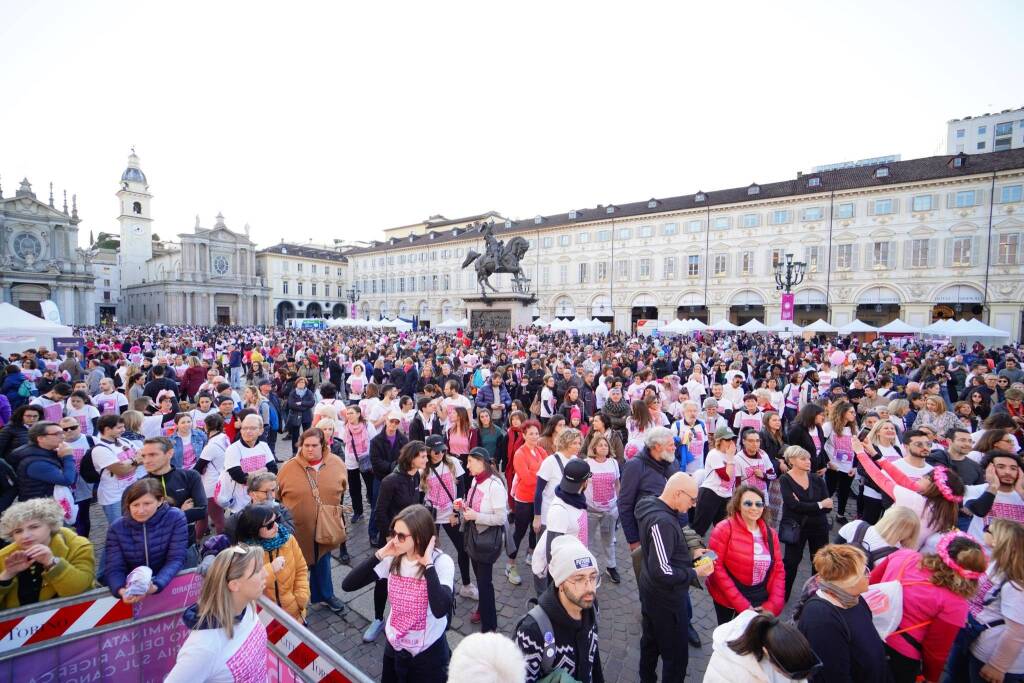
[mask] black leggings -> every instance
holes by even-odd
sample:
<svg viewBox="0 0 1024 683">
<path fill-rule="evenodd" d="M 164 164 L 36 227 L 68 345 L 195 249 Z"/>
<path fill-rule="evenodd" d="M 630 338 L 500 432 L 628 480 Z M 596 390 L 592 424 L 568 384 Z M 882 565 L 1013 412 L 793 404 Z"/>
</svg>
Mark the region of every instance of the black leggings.
<svg viewBox="0 0 1024 683">
<path fill-rule="evenodd" d="M 699 491 L 693 516 L 691 527 L 702 538 L 708 530 L 718 522 L 725 518 L 726 509 L 729 499 L 718 496 L 715 492 L 710 489 L 701 487 Z"/>
<path fill-rule="evenodd" d="M 470 569 L 470 559 L 465 550 L 463 533 L 458 525 L 454 526 L 448 523 L 443 523 L 436 526 L 443 528 L 456 549 L 461 581 L 463 585 L 469 585 L 471 582 Z"/>
<path fill-rule="evenodd" d="M 289 435 L 292 442 L 293 451 L 293 455 L 297 452 L 300 445 L 299 440 L 301 433 L 310 428 L 311 422 L 302 421 L 301 424 L 289 424 L 288 429 Z"/>
<path fill-rule="evenodd" d="M 383 621 L 388 597 L 388 583 L 387 579 L 379 579 L 375 582 L 373 599 L 374 601 L 374 619 Z"/>
<path fill-rule="evenodd" d="M 514 502 L 514 522 L 515 526 L 513 534 L 513 552 L 509 555 L 509 559 L 515 560 L 523 537 L 528 534 L 528 546 L 530 553 L 535 549 L 537 540 L 533 527 L 534 507 L 532 502 L 527 503 L 516 500 Z"/>
<path fill-rule="evenodd" d="M 819 519 L 815 518 L 809 519 L 807 524 L 802 528 L 798 542 L 793 544 L 785 544 L 784 562 L 785 572 L 785 598 L 788 602 L 803 554 L 804 545 L 809 545 L 811 559 L 820 548 L 828 544 L 828 529 L 823 516 Z M 816 573 L 812 563 L 812 574 Z"/>
<path fill-rule="evenodd" d="M 847 505 L 849 499 L 853 477 L 848 474 L 838 470 L 828 469 L 825 476 L 826 483 L 830 497 L 838 492 L 838 498 L 836 510 L 836 514 L 840 516 L 845 516 Z"/>
<path fill-rule="evenodd" d="M 357 468 L 347 470 L 348 474 L 349 492 L 354 515 L 361 515 L 364 513 L 362 489 L 362 483 L 366 482 L 366 490 L 368 495 L 373 476 L 372 472 L 362 472 Z"/>
</svg>

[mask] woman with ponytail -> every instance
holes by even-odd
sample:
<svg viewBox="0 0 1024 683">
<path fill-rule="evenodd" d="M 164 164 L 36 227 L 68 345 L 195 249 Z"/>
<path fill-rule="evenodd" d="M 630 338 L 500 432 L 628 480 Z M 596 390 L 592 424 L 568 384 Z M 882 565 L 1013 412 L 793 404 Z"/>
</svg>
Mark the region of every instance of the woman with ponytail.
<svg viewBox="0 0 1024 683">
<path fill-rule="evenodd" d="M 183 620 L 190 632 L 178 653 L 175 665 L 164 681 L 172 683 L 230 683 L 234 681 L 260 681 L 268 679 L 267 660 L 267 632 L 257 616 L 255 601 L 263 594 L 266 583 L 262 547 L 237 545 L 226 548 L 218 554 L 204 578 L 198 603 L 186 609 Z"/>
<path fill-rule="evenodd" d="M 879 562 L 869 576 L 872 584 L 897 580 L 902 586 L 902 618 L 898 627 L 886 640 L 886 653 L 895 683 L 914 683 L 922 673 L 926 682 L 938 681 L 950 653 L 955 637 L 967 620 L 968 602 L 976 593 L 980 579 L 986 574 L 987 562 L 985 552 L 974 538 L 960 531 L 954 531 L 940 536 L 934 553 L 922 553 L 909 549 L 901 549 Z"/>
<path fill-rule="evenodd" d="M 821 668 L 822 664 L 801 632 L 793 625 L 782 621 L 769 612 L 758 609 L 749 609 L 742 612 L 732 620 L 717 627 L 713 634 L 713 652 L 703 678 L 703 683 L 736 683 L 740 681 L 755 683 L 778 683 L 807 680 Z"/>
</svg>

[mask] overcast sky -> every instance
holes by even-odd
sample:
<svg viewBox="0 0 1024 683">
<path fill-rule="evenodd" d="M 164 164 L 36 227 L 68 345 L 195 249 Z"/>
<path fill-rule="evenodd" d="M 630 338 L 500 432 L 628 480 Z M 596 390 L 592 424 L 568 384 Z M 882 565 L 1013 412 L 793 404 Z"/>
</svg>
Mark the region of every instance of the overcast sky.
<svg viewBox="0 0 1024 683">
<path fill-rule="evenodd" d="M 155 231 L 165 238 L 192 228 L 197 213 L 208 228 L 219 210 L 236 231 L 247 222 L 261 247 L 281 240 L 373 239 L 386 227 L 412 223 L 438 213 L 453 218 L 494 209 L 513 218 L 785 179 L 819 164 L 891 154 L 911 158 L 943 153 L 946 120 L 1024 105 L 1020 2 L 858 2 L 855 12 L 829 2 L 790 3 L 402 2 L 60 2 L 0 0 L 0 175 L 6 197 L 26 175 L 44 201 L 49 181 L 78 194 L 84 247 L 90 231 L 116 230 L 116 189 L 131 146 L 135 145 L 154 196 Z"/>
</svg>

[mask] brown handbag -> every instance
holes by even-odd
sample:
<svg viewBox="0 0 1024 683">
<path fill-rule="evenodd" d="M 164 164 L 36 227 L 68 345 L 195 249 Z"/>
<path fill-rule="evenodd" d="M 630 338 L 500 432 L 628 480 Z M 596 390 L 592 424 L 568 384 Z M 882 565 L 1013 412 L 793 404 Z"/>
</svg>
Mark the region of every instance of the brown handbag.
<svg viewBox="0 0 1024 683">
<path fill-rule="evenodd" d="M 347 541 L 347 535 L 342 507 L 338 505 L 327 505 L 321 501 L 315 477 L 311 476 L 309 468 L 306 473 L 317 508 L 314 536 L 315 543 L 322 547 L 334 549 Z"/>
</svg>

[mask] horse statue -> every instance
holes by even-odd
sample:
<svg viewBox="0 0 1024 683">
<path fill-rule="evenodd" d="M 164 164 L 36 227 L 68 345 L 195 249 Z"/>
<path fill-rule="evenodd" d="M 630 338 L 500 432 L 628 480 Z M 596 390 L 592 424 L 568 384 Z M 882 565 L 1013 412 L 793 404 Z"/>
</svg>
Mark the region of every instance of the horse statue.
<svg viewBox="0 0 1024 683">
<path fill-rule="evenodd" d="M 487 299 L 486 288 L 489 287 L 494 293 L 499 291 L 487 280 L 493 273 L 508 273 L 513 275 L 514 282 L 523 283 L 526 279 L 520 263 L 529 247 L 527 240 L 522 237 L 514 237 L 505 244 L 493 237 L 492 231 L 486 226 L 480 230 L 484 232 L 487 249 L 485 253 L 481 254 L 472 249 L 468 250 L 466 257 L 461 265 L 463 269 L 475 262 L 475 269 L 482 296 Z M 521 285 L 515 288 L 521 290 Z"/>
</svg>

